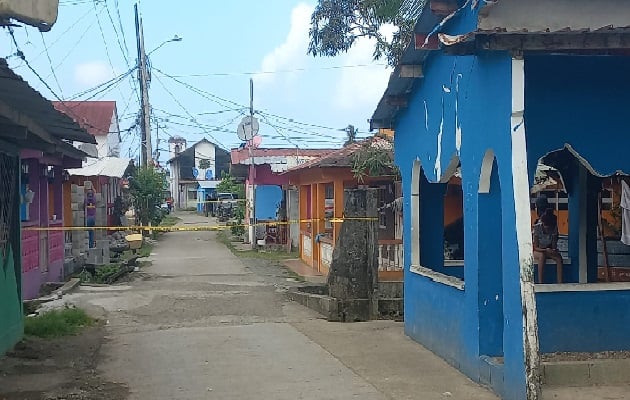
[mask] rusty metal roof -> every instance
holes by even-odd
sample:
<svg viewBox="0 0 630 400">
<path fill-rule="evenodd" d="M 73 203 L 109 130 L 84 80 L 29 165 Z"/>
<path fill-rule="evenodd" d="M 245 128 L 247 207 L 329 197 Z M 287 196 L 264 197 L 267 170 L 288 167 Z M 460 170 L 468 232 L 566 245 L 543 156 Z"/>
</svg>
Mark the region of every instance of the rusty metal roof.
<svg viewBox="0 0 630 400">
<path fill-rule="evenodd" d="M 56 110 L 50 101 L 46 99 L 19 76 L 10 69 L 5 59 L 0 59 L 0 113 L 14 125 L 26 127 L 30 131 L 39 136 L 51 136 L 59 140 L 66 140 L 90 143 L 96 143 L 95 139 L 82 128 L 66 115 Z"/>
<path fill-rule="evenodd" d="M 390 150 L 392 149 L 391 142 L 376 136 L 367 139 L 350 144 L 340 149 L 313 160 L 289 169 L 285 172 L 288 173 L 313 168 L 351 168 L 353 165 L 353 155 L 362 148 L 367 145 L 378 147 L 384 147 Z"/>
<path fill-rule="evenodd" d="M 118 133 L 116 132 L 110 132 L 111 125 L 116 113 L 116 101 L 53 101 L 52 104 L 57 110 L 66 114 L 89 133 L 94 136 L 106 136 L 110 133 Z"/>
</svg>

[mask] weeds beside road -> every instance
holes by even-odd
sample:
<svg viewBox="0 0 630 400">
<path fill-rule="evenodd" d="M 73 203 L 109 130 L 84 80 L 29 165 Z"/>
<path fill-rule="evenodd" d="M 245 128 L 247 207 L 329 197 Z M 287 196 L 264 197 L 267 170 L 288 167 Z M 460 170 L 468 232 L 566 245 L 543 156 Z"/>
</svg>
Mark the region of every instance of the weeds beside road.
<svg viewBox="0 0 630 400">
<path fill-rule="evenodd" d="M 75 334 L 79 333 L 82 329 L 93 325 L 96 322 L 82 310 L 77 308 L 65 308 L 60 310 L 52 310 L 37 316 L 26 317 L 24 323 L 24 332 L 26 336 L 33 336 L 43 338 L 52 338 Z"/>
<path fill-rule="evenodd" d="M 217 235 L 218 241 L 222 243 L 236 256 L 244 258 L 250 258 L 275 261 L 279 261 L 298 258 L 299 254 L 296 252 L 287 252 L 280 250 L 262 250 L 240 249 L 237 247 L 236 243 L 242 243 L 240 240 L 236 241 L 232 241 L 232 237 L 228 231 L 220 231 Z"/>
</svg>

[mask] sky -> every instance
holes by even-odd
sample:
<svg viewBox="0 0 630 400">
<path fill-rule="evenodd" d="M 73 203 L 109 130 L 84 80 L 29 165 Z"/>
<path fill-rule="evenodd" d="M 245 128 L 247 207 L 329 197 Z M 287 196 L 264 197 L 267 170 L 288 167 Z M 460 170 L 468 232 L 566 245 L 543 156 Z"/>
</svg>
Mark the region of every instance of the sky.
<svg viewBox="0 0 630 400">
<path fill-rule="evenodd" d="M 168 138 L 176 135 L 183 136 L 191 144 L 205 138 L 227 149 L 238 146 L 237 127 L 243 116 L 249 112 L 249 78 L 254 80 L 254 108 L 260 123 L 261 147 L 340 148 L 347 134 L 342 130 L 350 124 L 357 128 L 359 136 L 368 136 L 370 118 L 386 86 L 390 71 L 383 61 L 372 61 L 373 42 L 362 38 L 348 53 L 332 58 L 307 56 L 310 17 L 316 2 L 288 0 L 259 1 L 253 0 L 182 0 L 175 2 L 164 0 L 140 0 L 139 6 L 144 28 L 146 53 L 150 53 L 151 79 L 149 94 L 152 111 L 152 137 L 154 149 L 159 134 L 160 161 L 168 160 Z M 135 124 L 140 106 L 135 72 L 122 77 L 120 81 L 100 92 L 92 91 L 95 87 L 127 72 L 136 65 L 137 55 L 134 19 L 134 1 L 118 0 L 60 0 L 58 20 L 50 31 L 41 33 L 33 27 L 14 27 L 17 44 L 41 80 L 15 55 L 16 49 L 8 30 L 4 29 L 4 40 L 0 40 L 0 56 L 7 58 L 10 66 L 48 99 L 116 100 L 123 138 L 123 156 L 137 157 L 139 150 L 139 132 Z M 176 36 L 183 40 L 163 43 Z"/>
</svg>

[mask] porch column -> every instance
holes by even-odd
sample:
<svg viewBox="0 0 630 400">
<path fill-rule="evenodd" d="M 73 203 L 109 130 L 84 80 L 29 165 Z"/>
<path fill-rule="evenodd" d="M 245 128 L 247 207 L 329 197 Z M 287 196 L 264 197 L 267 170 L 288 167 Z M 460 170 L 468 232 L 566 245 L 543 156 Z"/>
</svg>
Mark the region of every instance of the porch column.
<svg viewBox="0 0 630 400">
<path fill-rule="evenodd" d="M 316 237 L 319 233 L 319 221 L 320 215 L 319 211 L 318 194 L 318 184 L 311 184 L 310 189 L 310 201 L 311 213 L 310 211 L 311 219 L 311 236 L 312 256 L 313 262 L 312 267 L 319 271 L 319 247 L 315 240 Z"/>
<path fill-rule="evenodd" d="M 504 226 L 516 226 L 516 235 L 505 232 L 505 237 L 513 239 L 505 242 L 504 264 L 511 265 L 516 261 L 516 268 L 505 268 L 503 274 L 505 324 L 504 325 L 504 386 L 511 389 L 511 397 L 529 400 L 537 400 L 541 396 L 539 366 L 537 316 L 533 277 L 533 248 L 531 232 L 531 217 L 525 123 L 525 62 L 521 55 L 517 55 L 512 61 L 511 159 L 512 191 L 511 195 L 504 196 L 504 209 L 508 215 L 504 215 Z M 510 194 L 510 190 L 506 189 L 506 193 Z"/>
</svg>

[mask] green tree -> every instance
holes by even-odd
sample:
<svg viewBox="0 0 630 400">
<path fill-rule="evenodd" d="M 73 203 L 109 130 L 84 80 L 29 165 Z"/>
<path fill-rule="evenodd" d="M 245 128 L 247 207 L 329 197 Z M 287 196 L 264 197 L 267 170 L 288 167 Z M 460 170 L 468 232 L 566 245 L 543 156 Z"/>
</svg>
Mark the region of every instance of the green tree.
<svg viewBox="0 0 630 400">
<path fill-rule="evenodd" d="M 148 225 L 150 221 L 153 225 L 157 225 L 161 222 L 162 214 L 159 207 L 164 200 L 164 189 L 166 182 L 166 178 L 165 174 L 151 166 L 136 169 L 134 176 L 130 181 L 130 191 L 132 196 L 137 218 L 144 225 Z"/>
<path fill-rule="evenodd" d="M 217 193 L 232 193 L 236 195 L 240 199 L 245 199 L 245 186 L 243 183 L 239 183 L 229 174 L 224 171 L 222 173 L 221 182 L 218 184 L 216 189 Z"/>
<path fill-rule="evenodd" d="M 243 183 L 239 183 L 230 175 L 222 171 L 222 181 L 218 184 L 216 189 L 218 193 L 234 193 L 239 200 L 236 208 L 234 211 L 235 224 L 230 227 L 232 235 L 243 235 L 245 231 L 245 227 L 243 226 L 243 222 L 245 215 L 245 186 Z"/>
<path fill-rule="evenodd" d="M 377 40 L 373 55 L 374 61 L 385 57 L 389 65 L 395 66 L 412 37 L 415 23 L 427 0 L 319 0 L 317 5 L 311 17 L 310 39 L 308 54 L 315 56 L 334 56 L 348 51 L 358 39 L 364 37 Z M 380 29 L 387 25 L 392 25 L 397 28 L 390 39 Z"/>
</svg>

